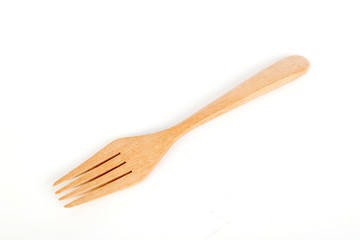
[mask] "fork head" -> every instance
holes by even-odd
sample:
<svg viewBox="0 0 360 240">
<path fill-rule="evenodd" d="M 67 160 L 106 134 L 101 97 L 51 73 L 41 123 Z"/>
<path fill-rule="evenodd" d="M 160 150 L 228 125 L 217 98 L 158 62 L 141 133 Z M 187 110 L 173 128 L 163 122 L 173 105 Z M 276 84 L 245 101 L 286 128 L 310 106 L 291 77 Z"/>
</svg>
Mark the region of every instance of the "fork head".
<svg viewBox="0 0 360 240">
<path fill-rule="evenodd" d="M 55 182 L 54 186 L 69 180 L 74 179 L 74 180 L 55 192 L 58 194 L 67 190 L 73 190 L 58 200 L 61 200 L 82 195 L 82 196 L 64 206 L 67 207 L 72 207 L 95 199 L 138 183 L 144 179 L 152 170 L 171 146 L 175 140 L 167 130 L 156 133 L 133 137 L 120 138 L 110 143 L 86 161 Z"/>
</svg>

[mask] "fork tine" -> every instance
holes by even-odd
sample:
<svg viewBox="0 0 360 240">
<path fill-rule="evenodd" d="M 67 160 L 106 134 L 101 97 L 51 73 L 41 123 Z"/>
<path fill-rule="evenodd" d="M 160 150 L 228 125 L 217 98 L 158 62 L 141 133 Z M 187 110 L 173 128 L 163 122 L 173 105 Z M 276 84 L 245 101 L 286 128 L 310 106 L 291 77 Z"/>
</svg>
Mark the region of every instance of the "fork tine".
<svg viewBox="0 0 360 240">
<path fill-rule="evenodd" d="M 109 160 L 85 173 L 79 177 L 62 188 L 60 189 L 55 192 L 57 194 L 67 190 L 78 186 L 92 180 L 93 179 L 104 174 L 108 171 L 110 171 L 117 167 L 121 166 L 125 162 L 117 155 Z"/>
<path fill-rule="evenodd" d="M 125 188 L 133 185 L 141 181 L 136 175 L 131 172 L 130 173 L 126 175 L 95 190 L 86 194 L 83 196 L 75 200 L 64 206 L 64 207 L 68 208 L 82 204 L 101 197 L 114 192 L 121 190 Z"/>
<path fill-rule="evenodd" d="M 100 187 L 116 179 L 123 177 L 130 172 L 131 172 L 131 165 L 125 163 L 118 166 L 114 169 L 98 178 L 95 179 L 85 184 L 74 190 L 74 191 L 67 194 L 60 198 L 58 200 L 62 200 L 83 194 Z"/>
<path fill-rule="evenodd" d="M 115 141 L 114 141 L 96 153 L 91 157 L 87 160 L 74 169 L 64 176 L 56 181 L 53 185 L 54 186 L 71 179 L 84 173 L 90 170 L 100 164 L 120 154 L 117 149 L 114 145 Z"/>
</svg>

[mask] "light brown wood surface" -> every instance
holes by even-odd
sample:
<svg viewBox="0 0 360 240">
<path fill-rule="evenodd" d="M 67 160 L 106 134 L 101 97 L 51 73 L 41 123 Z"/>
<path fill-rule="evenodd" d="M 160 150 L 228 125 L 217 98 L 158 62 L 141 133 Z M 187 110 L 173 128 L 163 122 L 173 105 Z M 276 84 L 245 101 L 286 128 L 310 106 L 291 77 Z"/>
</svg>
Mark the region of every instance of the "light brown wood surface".
<svg viewBox="0 0 360 240">
<path fill-rule="evenodd" d="M 55 192 L 59 193 L 69 190 L 73 190 L 59 199 L 61 200 L 82 195 L 64 207 L 71 207 L 84 203 L 133 185 L 143 180 L 152 170 L 176 140 L 191 130 L 255 98 L 291 81 L 303 75 L 309 69 L 309 63 L 304 57 L 298 56 L 290 56 L 279 61 L 263 70 L 231 90 L 182 122 L 168 129 L 158 132 L 146 135 L 131 137 L 117 139 L 106 146 L 86 161 L 54 183 L 56 185 L 75 178 L 74 180 Z"/>
</svg>

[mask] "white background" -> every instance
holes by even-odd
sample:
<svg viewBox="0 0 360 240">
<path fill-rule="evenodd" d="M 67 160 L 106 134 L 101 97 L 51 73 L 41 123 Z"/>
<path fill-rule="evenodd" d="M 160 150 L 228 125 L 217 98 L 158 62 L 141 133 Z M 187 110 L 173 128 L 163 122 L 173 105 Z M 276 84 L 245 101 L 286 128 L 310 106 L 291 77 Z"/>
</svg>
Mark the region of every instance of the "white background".
<svg viewBox="0 0 360 240">
<path fill-rule="evenodd" d="M 0 154 L 1 164 L 0 185 L 0 239 L 219 239 L 296 239 L 360 239 L 360 154 L 359 150 L 360 134 L 360 77 L 359 73 L 360 39 L 359 30 L 360 18 L 358 1 L 119 1 L 0 1 Z M 294 54 L 304 55 L 311 63 L 311 70 L 300 79 L 255 100 L 189 133 L 176 143 L 146 180 L 133 187 L 71 209 L 62 208 L 65 203 L 58 201 L 52 183 L 112 140 L 121 137 L 150 133 L 172 126 L 261 69 L 282 58 Z"/>
</svg>

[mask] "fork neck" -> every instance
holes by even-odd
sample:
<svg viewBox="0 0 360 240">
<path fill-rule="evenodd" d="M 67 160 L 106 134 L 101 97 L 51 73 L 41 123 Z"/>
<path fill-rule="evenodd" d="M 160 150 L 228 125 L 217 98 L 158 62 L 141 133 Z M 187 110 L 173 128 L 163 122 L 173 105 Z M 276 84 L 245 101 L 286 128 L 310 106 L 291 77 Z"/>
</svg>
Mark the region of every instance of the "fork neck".
<svg viewBox="0 0 360 240">
<path fill-rule="evenodd" d="M 180 138 L 187 133 L 192 130 L 199 126 L 208 121 L 208 120 L 199 121 L 198 119 L 194 119 L 193 115 L 192 117 L 191 115 L 190 117 L 172 127 L 168 129 L 167 129 L 175 140 L 179 139 Z"/>
</svg>

